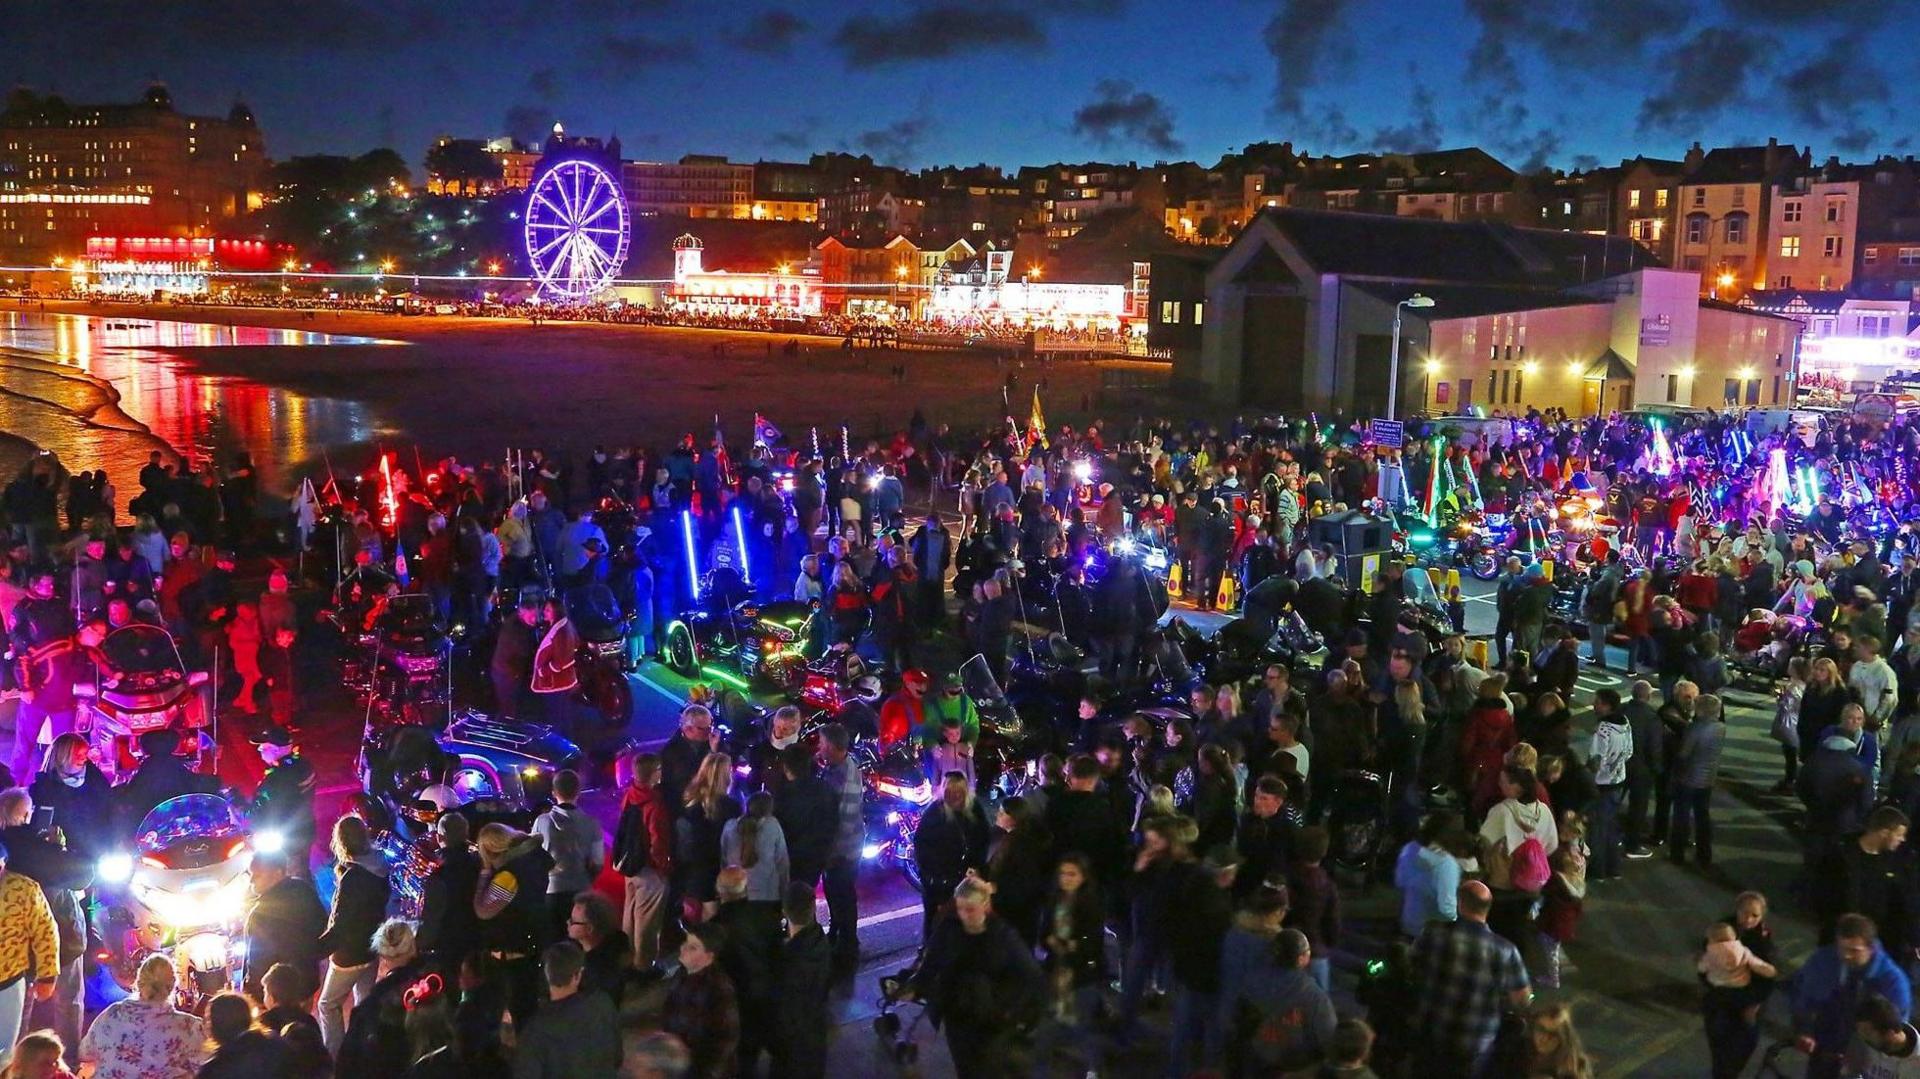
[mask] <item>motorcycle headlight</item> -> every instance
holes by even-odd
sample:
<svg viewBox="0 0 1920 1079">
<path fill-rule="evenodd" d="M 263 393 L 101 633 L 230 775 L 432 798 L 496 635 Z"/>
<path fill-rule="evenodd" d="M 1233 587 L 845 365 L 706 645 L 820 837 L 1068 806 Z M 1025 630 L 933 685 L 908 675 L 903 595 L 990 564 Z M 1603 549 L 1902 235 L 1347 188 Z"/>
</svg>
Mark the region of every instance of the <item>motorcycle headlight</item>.
<svg viewBox="0 0 1920 1079">
<path fill-rule="evenodd" d="M 869 843 L 864 845 L 861 852 L 863 860 L 873 860 L 879 857 L 883 849 L 880 844 Z"/>
<path fill-rule="evenodd" d="M 98 881 L 107 884 L 123 884 L 131 878 L 134 867 L 132 856 L 124 853 L 115 853 L 103 856 L 96 863 L 95 876 Z"/>
<path fill-rule="evenodd" d="M 255 851 L 259 853 L 275 854 L 284 851 L 286 846 L 286 839 L 284 834 L 276 830 L 264 830 L 253 834 L 252 843 Z"/>
<path fill-rule="evenodd" d="M 208 932 L 189 936 L 180 946 L 181 953 L 192 971 L 208 972 L 225 969 L 230 954 L 228 941 L 224 934 Z"/>
</svg>

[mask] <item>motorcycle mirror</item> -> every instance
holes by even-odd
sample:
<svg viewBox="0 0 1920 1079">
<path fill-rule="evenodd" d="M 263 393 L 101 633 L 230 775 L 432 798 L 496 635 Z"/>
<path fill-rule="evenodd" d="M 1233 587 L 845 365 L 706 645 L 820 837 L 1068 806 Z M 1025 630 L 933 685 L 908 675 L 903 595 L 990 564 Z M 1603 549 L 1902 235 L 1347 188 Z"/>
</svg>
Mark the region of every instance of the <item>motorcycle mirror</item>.
<svg viewBox="0 0 1920 1079">
<path fill-rule="evenodd" d="M 97 697 L 97 688 L 94 684 L 88 683 L 82 683 L 74 685 L 73 692 L 75 697 L 91 699 Z"/>
<path fill-rule="evenodd" d="M 197 687 L 202 686 L 208 683 L 210 679 L 208 672 L 204 671 L 193 671 L 188 674 L 187 679 L 188 685 Z"/>
</svg>

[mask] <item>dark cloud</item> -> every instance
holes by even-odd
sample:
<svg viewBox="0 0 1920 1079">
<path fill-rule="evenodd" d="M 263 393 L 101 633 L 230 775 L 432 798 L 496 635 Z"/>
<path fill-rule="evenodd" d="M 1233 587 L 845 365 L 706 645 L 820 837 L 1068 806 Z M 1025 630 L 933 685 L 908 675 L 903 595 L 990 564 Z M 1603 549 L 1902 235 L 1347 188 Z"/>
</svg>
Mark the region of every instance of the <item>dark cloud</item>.
<svg viewBox="0 0 1920 1079">
<path fill-rule="evenodd" d="M 769 56 L 789 56 L 795 41 L 807 28 L 807 23 L 791 11 L 783 9 L 774 9 L 759 13 L 751 18 L 732 37 L 733 43 L 743 50 Z"/>
<path fill-rule="evenodd" d="M 542 99 L 550 99 L 555 95 L 558 85 L 558 73 L 553 67 L 542 67 L 534 70 L 528 77 L 528 89 Z"/>
<path fill-rule="evenodd" d="M 1026 7 L 1046 13 L 1070 16 L 1107 16 L 1119 14 L 1127 7 L 1126 0 L 1030 0 Z"/>
<path fill-rule="evenodd" d="M 1278 11 L 1267 23 L 1262 34 L 1265 46 L 1275 63 L 1276 78 L 1272 108 L 1276 115 L 1292 119 L 1305 119 L 1304 94 L 1317 85 L 1330 69 L 1348 54 L 1343 22 L 1352 0 L 1281 0 Z"/>
<path fill-rule="evenodd" d="M 1890 90 L 1882 74 L 1861 59 L 1856 42 L 1844 37 L 1834 39 L 1817 53 L 1787 70 L 1781 78 L 1779 97 L 1796 117 L 1814 129 L 1832 131 L 1843 129 L 1862 134 L 1867 113 L 1879 111 L 1890 102 Z"/>
<path fill-rule="evenodd" d="M 1377 128 L 1371 138 L 1372 145 L 1381 152 L 1414 153 L 1437 149 L 1442 141 L 1442 128 L 1432 90 L 1424 82 L 1416 82 L 1407 102 L 1405 123 Z"/>
<path fill-rule="evenodd" d="M 1174 120 L 1165 103 L 1154 94 L 1136 89 L 1125 80 L 1103 80 L 1096 85 L 1095 98 L 1074 111 L 1071 130 L 1076 134 L 1108 147 L 1123 147 L 1133 144 L 1144 145 L 1158 154 L 1173 156 L 1181 151 L 1183 145 L 1173 134 Z"/>
<path fill-rule="evenodd" d="M 1542 126 L 1529 133 L 1517 133 L 1505 140 L 1499 148 L 1506 157 L 1506 163 L 1520 172 L 1536 172 L 1550 167 L 1555 159 L 1563 152 L 1564 139 L 1557 128 Z"/>
<path fill-rule="evenodd" d="M 1874 148 L 1874 143 L 1881 137 L 1877 131 L 1863 128 L 1849 128 L 1832 135 L 1833 146 L 1839 151 L 1851 155 L 1865 155 Z"/>
<path fill-rule="evenodd" d="M 553 110 L 545 105 L 531 104 L 519 104 L 508 108 L 503 119 L 503 126 L 510 137 L 530 146 L 536 146 L 542 142 L 550 131 L 554 118 Z"/>
<path fill-rule="evenodd" d="M 870 154 L 880 163 L 900 165 L 914 160 L 920 145 L 930 128 L 930 123 L 925 117 L 908 117 L 881 128 L 862 132 L 854 138 L 853 145 L 861 151 Z"/>
<path fill-rule="evenodd" d="M 1602 167 L 1600 158 L 1591 154 L 1579 154 L 1572 157 L 1571 166 L 1575 171 L 1591 171 Z"/>
<path fill-rule="evenodd" d="M 1467 11 L 1480 29 L 1468 52 L 1466 76 L 1477 85 L 1517 94 L 1523 87 L 1522 68 L 1528 58 L 1537 58 L 1541 67 L 1553 73 L 1608 74 L 1644 61 L 1654 46 L 1689 25 L 1689 0 L 1566 0 L 1546 5 L 1528 0 L 1466 0 Z"/>
<path fill-rule="evenodd" d="M 635 33 L 609 35 L 599 39 L 597 46 L 602 57 L 611 64 L 634 66 L 649 66 L 689 62 L 695 58 L 695 49 L 689 41 Z"/>
<path fill-rule="evenodd" d="M 1811 24 L 1830 26 L 1840 23 L 1862 26 L 1879 23 L 1901 5 L 1887 0 L 1754 0 L 1722 0 L 1722 5 L 1735 20 L 1778 25 Z"/>
<path fill-rule="evenodd" d="M 832 38 L 850 67 L 870 68 L 899 63 L 939 59 L 983 48 L 1036 48 L 1045 45 L 1047 35 L 1039 19 L 1027 10 L 1003 4 L 989 3 L 975 6 L 944 4 L 916 8 L 903 14 L 857 16 L 844 21 Z"/>
<path fill-rule="evenodd" d="M 83 52 L 91 59 L 132 56 L 154 60 L 178 53 L 204 55 L 208 50 L 280 55 L 290 53 L 374 54 L 446 31 L 451 10 L 437 5 L 392 3 L 381 0 L 307 0 L 294 4 L 261 3 L 256 0 L 197 0 L 191 3 L 157 5 L 136 0 L 17 0 L 6 9 L 9 44 L 30 48 L 65 43 L 69 53 Z"/>
<path fill-rule="evenodd" d="M 820 126 L 819 117 L 807 116 L 798 121 L 792 128 L 771 134 L 768 139 L 770 145 L 780 149 L 801 152 L 809 152 L 818 146 L 817 133 Z"/>
<path fill-rule="evenodd" d="M 1771 46 L 1770 40 L 1755 32 L 1731 26 L 1705 26 L 1664 54 L 1664 83 L 1642 101 L 1636 122 L 1641 133 L 1682 133 L 1712 119 L 1745 96 L 1753 73 L 1760 68 Z"/>
</svg>

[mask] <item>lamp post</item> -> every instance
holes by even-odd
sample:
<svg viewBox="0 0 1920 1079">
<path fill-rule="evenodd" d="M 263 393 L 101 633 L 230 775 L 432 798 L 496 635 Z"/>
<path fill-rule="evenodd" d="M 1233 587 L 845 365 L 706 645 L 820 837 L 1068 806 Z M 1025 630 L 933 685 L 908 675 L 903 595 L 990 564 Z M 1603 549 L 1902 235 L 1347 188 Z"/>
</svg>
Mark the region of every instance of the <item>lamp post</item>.
<svg viewBox="0 0 1920 1079">
<path fill-rule="evenodd" d="M 1395 304 L 1393 320 L 1388 393 L 1385 419 L 1392 420 L 1397 417 L 1397 393 L 1399 374 L 1403 308 L 1426 309 L 1434 306 L 1434 300 L 1418 293 Z"/>
</svg>

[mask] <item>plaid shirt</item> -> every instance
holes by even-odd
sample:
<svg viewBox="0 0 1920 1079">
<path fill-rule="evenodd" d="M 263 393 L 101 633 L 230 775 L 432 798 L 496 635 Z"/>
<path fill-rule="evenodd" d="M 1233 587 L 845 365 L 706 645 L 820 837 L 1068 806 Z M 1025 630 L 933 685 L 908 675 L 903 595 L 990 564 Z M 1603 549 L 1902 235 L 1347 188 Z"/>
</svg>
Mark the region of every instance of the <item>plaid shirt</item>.
<svg viewBox="0 0 1920 1079">
<path fill-rule="evenodd" d="M 1485 923 L 1463 919 L 1452 923 L 1431 922 L 1416 941 L 1412 955 L 1412 970 L 1418 997 L 1414 1030 L 1470 1060 L 1495 1041 L 1510 992 L 1530 986 L 1524 964 L 1515 945 L 1492 932 Z"/>
<path fill-rule="evenodd" d="M 833 853 L 835 858 L 859 863 L 865 835 L 863 808 L 865 781 L 859 769 L 850 757 L 837 765 L 829 765 L 821 774 L 827 785 L 836 792 L 838 803 L 838 819 Z"/>
</svg>

